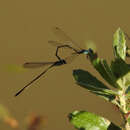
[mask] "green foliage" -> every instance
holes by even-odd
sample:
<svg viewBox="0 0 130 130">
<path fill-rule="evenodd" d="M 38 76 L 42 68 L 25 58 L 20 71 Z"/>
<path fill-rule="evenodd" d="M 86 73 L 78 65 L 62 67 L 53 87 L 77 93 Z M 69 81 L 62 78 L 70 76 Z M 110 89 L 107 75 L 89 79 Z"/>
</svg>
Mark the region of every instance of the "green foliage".
<svg viewBox="0 0 130 130">
<path fill-rule="evenodd" d="M 73 113 L 69 114 L 69 119 L 70 121 L 77 129 L 82 130 L 105 130 L 109 129 L 109 128 L 111 125 L 111 123 L 106 119 L 102 117 L 92 113 L 84 111 L 74 111 Z M 113 129 L 110 130 L 121 130 L 120 128 L 113 124 Z"/>
<path fill-rule="evenodd" d="M 109 101 L 113 100 L 116 96 L 117 94 L 115 91 L 111 90 L 105 85 L 95 77 L 87 71 L 81 70 L 74 70 L 73 73 L 75 79 L 77 83 L 78 84 L 82 87 L 86 88 L 88 90 L 93 93 L 94 93 L 99 96 L 100 96 Z"/>
<path fill-rule="evenodd" d="M 77 84 L 100 97 L 116 105 L 122 114 L 125 123 L 123 124 L 122 129 L 128 130 L 130 129 L 128 121 L 130 113 L 130 64 L 125 63 L 125 59 L 128 54 L 128 50 L 126 46 L 125 34 L 123 32 L 120 28 L 118 28 L 114 35 L 113 45 L 114 59 L 115 60 L 112 60 L 110 65 L 108 65 L 106 60 L 102 59 L 100 59 L 96 53 L 92 51 L 92 52 L 88 54 L 89 56 L 90 61 L 93 66 L 106 82 L 113 87 L 117 89 L 116 90 L 112 90 L 87 71 L 81 70 L 81 69 L 73 71 L 73 75 L 75 79 Z M 104 130 L 108 129 L 111 130 L 119 130 L 120 128 L 115 125 L 111 122 L 106 121 L 106 119 L 91 113 L 83 111 L 74 111 L 74 112 L 70 114 L 69 118 L 71 123 L 77 128 L 79 129 L 90 130 L 97 130 L 95 129 Z"/>
<path fill-rule="evenodd" d="M 116 82 L 117 79 L 116 78 L 111 69 L 107 63 L 106 60 L 102 59 L 101 59 L 97 57 L 98 58 L 96 58 L 92 60 L 91 61 L 91 62 L 94 67 L 100 74 L 111 86 L 116 88 L 120 88 L 120 87 Z"/>
<path fill-rule="evenodd" d="M 130 84 L 130 66 L 129 65 L 125 63 L 126 62 L 121 59 L 115 59 L 115 61 L 112 61 L 111 64 L 111 68 L 113 72 L 116 77 L 117 81 L 115 82 L 123 89 L 124 87 L 128 87 Z"/>
<path fill-rule="evenodd" d="M 114 54 L 115 58 L 125 60 L 126 54 L 126 45 L 125 34 L 123 32 L 119 27 L 118 30 L 115 32 L 114 37 L 113 46 Z"/>
</svg>

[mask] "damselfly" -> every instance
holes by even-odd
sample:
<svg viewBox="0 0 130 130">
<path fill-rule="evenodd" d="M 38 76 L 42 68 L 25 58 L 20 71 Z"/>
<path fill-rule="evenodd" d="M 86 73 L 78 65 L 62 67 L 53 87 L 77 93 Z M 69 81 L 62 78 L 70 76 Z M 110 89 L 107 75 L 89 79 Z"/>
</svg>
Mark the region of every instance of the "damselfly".
<svg viewBox="0 0 130 130">
<path fill-rule="evenodd" d="M 49 41 L 49 43 L 53 43 L 52 44 L 57 46 L 56 53 L 57 54 L 55 54 L 58 59 L 58 61 L 52 62 L 28 62 L 23 65 L 24 68 L 36 68 L 41 67 L 46 65 L 50 65 L 50 66 L 37 76 L 25 86 L 14 95 L 17 96 L 27 88 L 34 82 L 37 80 L 47 72 L 50 68 L 54 67 L 59 66 L 70 63 L 74 57 L 80 54 L 84 54 L 88 55 L 93 53 L 93 50 L 92 49 L 84 50 L 86 49 L 82 49 L 77 45 L 79 44 L 77 44 L 71 40 L 71 38 L 64 33 L 60 28 L 56 27 L 54 29 L 55 34 L 61 38 L 63 42 L 63 43 L 55 41 Z M 69 56 L 64 59 L 61 59 L 58 54 L 60 48 L 64 48 L 65 47 L 72 49 L 74 52 Z M 72 47 L 73 43 L 75 46 L 75 48 Z"/>
</svg>

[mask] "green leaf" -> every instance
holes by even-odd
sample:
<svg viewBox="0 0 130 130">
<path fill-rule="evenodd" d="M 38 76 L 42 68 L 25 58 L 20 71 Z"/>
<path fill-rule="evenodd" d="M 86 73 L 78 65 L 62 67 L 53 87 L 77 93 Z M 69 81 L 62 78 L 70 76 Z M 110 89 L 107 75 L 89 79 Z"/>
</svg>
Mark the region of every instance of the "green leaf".
<svg viewBox="0 0 130 130">
<path fill-rule="evenodd" d="M 106 119 L 102 117 L 92 113 L 84 111 L 76 111 L 72 112 L 71 114 L 69 114 L 68 118 L 69 116 L 69 120 L 75 127 L 76 128 L 80 130 L 121 130 L 120 128 L 112 123 Z"/>
<path fill-rule="evenodd" d="M 105 78 L 107 82 L 111 85 L 116 88 L 121 88 L 116 82 L 117 78 L 115 76 L 113 72 L 107 63 L 106 60 L 102 60 L 101 62 L 103 66 L 106 73 L 106 78 Z"/>
<path fill-rule="evenodd" d="M 128 86 L 125 92 L 125 96 L 126 94 L 125 99 L 126 97 L 125 101 L 126 99 L 126 106 L 128 111 L 130 111 L 130 86 Z"/>
<path fill-rule="evenodd" d="M 116 77 L 117 79 L 116 83 L 123 89 L 124 87 L 128 88 L 126 87 L 130 86 L 130 65 L 126 64 L 125 61 L 124 61 L 121 59 L 114 59 L 116 60 L 111 62 L 111 67 L 112 71 Z"/>
<path fill-rule="evenodd" d="M 86 89 L 95 94 L 101 97 L 102 97 L 108 101 L 112 101 L 114 98 L 115 100 L 115 98 L 117 94 L 115 91 L 111 90 L 105 85 L 95 77 L 88 72 L 89 71 L 79 70 L 74 70 L 73 73 L 73 75 L 77 83 L 78 84 L 82 87 L 86 88 Z"/>
<path fill-rule="evenodd" d="M 126 44 L 125 35 L 121 29 L 119 28 L 118 28 L 114 35 L 114 39 L 113 44 L 114 55 L 116 59 L 120 59 L 121 58 L 123 60 L 125 60 L 126 54 Z"/>
<path fill-rule="evenodd" d="M 130 125 L 130 117 L 128 116 L 128 119 L 127 120 Z M 130 113 L 128 114 L 129 116 Z"/>
<path fill-rule="evenodd" d="M 128 93 L 129 98 L 130 96 L 130 86 L 128 86 L 125 92 L 126 96 Z"/>
<path fill-rule="evenodd" d="M 95 69 L 99 72 L 102 77 L 112 86 L 116 88 L 120 88 L 120 87 L 116 82 L 117 79 L 116 78 L 113 73 L 111 69 L 107 63 L 106 60 L 98 58 L 97 56 L 97 58 L 93 58 L 94 56 L 93 57 L 94 53 L 93 55 L 91 53 L 90 58 L 90 60 Z"/>
</svg>

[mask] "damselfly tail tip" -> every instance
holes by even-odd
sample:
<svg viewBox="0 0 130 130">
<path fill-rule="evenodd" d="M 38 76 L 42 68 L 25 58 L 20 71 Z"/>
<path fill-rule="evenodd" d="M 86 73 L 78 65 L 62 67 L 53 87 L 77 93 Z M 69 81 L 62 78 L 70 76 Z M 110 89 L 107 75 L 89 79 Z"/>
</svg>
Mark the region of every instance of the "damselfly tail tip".
<svg viewBox="0 0 130 130">
<path fill-rule="evenodd" d="M 23 88 L 14 95 L 15 97 L 19 95 L 25 88 L 26 87 Z"/>
<path fill-rule="evenodd" d="M 18 94 L 17 92 L 14 96 L 14 97 L 18 96 Z"/>
<path fill-rule="evenodd" d="M 23 90 L 21 90 L 15 94 L 14 97 L 18 96 Z"/>
</svg>

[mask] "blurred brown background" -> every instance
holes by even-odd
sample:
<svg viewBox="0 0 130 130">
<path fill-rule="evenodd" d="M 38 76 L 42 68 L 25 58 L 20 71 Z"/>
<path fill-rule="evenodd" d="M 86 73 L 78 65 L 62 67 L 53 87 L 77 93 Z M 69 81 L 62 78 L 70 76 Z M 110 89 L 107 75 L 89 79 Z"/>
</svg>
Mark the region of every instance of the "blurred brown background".
<svg viewBox="0 0 130 130">
<path fill-rule="evenodd" d="M 24 0 L 1 0 L 0 3 L 0 70 L 0 103 L 1 103 L 7 106 L 13 116 L 20 121 L 20 129 L 25 130 L 25 118 L 29 113 L 34 112 L 47 117 L 48 122 L 44 129 L 48 130 L 52 129 L 57 130 L 74 130 L 73 126 L 68 122 L 67 115 L 74 110 L 87 110 L 103 116 L 111 120 L 117 124 L 121 123 L 120 115 L 113 105 L 107 103 L 102 99 L 88 92 L 84 89 L 75 84 L 72 74 L 73 69 L 84 69 L 89 71 L 103 81 L 102 79 L 86 59 L 84 55 L 80 56 L 70 64 L 52 69 L 43 77 L 37 82 L 33 84 L 29 89 L 16 98 L 14 98 L 14 94 L 31 80 L 36 75 L 45 69 L 31 69 L 24 71 L 24 69 L 17 67 L 22 65 L 23 63 L 31 61 L 55 61 L 56 57 L 54 56 L 56 48 L 48 44 L 48 40 L 52 40 L 56 38 L 52 32 L 51 28 L 55 26 L 61 27 L 73 39 L 78 42 L 81 47 L 84 47 L 85 42 L 88 40 L 93 40 L 96 44 L 97 50 L 100 57 L 105 58 L 109 61 L 113 58 L 112 49 L 113 34 L 119 26 L 130 35 L 130 18 L 129 14 L 130 10 L 130 0 L 121 1 L 123 0 L 111 0 L 107 1 L 103 0 L 84 0 L 80 1 L 70 0 Z M 0 124 L 0 130 L 10 130 L 10 128 L 4 124 Z"/>
</svg>

